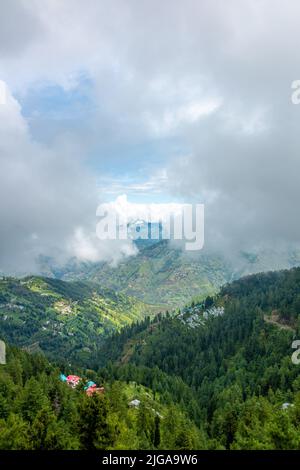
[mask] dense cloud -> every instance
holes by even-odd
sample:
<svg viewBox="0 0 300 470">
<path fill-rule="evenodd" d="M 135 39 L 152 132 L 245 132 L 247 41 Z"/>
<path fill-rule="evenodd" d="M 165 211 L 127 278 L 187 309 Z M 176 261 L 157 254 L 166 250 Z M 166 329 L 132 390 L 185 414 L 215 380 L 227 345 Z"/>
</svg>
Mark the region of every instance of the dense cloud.
<svg viewBox="0 0 300 470">
<path fill-rule="evenodd" d="M 2 57 L 20 56 L 33 41 L 43 34 L 42 28 L 40 28 L 40 23 L 34 12 L 29 7 L 29 2 L 26 2 L 18 0 L 10 0 L 1 4 L 0 27 L 0 53 Z"/>
<path fill-rule="evenodd" d="M 82 260 L 96 261 L 100 259 L 117 258 L 128 251 L 128 247 L 120 244 L 116 247 L 106 243 L 100 243 L 95 234 L 96 219 L 95 215 L 98 198 L 95 179 L 87 171 L 77 149 L 68 141 L 61 141 L 58 148 L 47 148 L 31 139 L 28 127 L 21 114 L 19 105 L 6 88 L 6 102 L 0 106 L 0 148 L 1 162 L 0 185 L 0 212 L 1 216 L 0 237 L 0 270 L 6 272 L 17 272 L 34 271 L 39 268 L 36 264 L 38 256 L 42 254 L 53 257 L 61 262 L 66 262 L 69 257 L 75 256 Z"/>
<path fill-rule="evenodd" d="M 300 190 L 298 185 L 300 107 L 291 104 L 291 82 L 299 77 L 300 59 L 297 50 L 300 38 L 299 21 L 300 7 L 298 1 L 254 0 L 153 1 L 59 0 L 6 1 L 1 11 L 0 28 L 0 76 L 21 101 L 33 90 L 50 84 L 60 86 L 66 91 L 81 89 L 83 76 L 89 82 L 88 99 L 92 104 L 87 118 L 80 125 L 64 120 L 39 119 L 39 126 L 34 126 L 34 116 L 25 119 L 17 101 L 11 95 L 6 106 L 0 105 L 0 183 L 1 246 L 0 269 L 27 269 L 39 253 L 52 254 L 59 249 L 68 254 L 80 254 L 81 258 L 100 259 L 125 248 L 99 244 L 94 238 L 95 211 L 102 188 L 97 188 L 95 179 L 100 175 L 88 171 L 88 156 L 95 153 L 100 166 L 105 159 L 138 173 L 144 164 L 143 153 L 156 142 L 163 144 L 164 159 L 147 161 L 147 170 L 166 175 L 164 189 L 178 201 L 206 203 L 206 245 L 227 250 L 297 243 L 300 226 L 297 211 Z M 53 125 L 55 139 L 44 140 Z M 139 155 L 129 153 L 137 144 L 142 149 Z M 116 146 L 122 149 L 122 159 L 114 154 Z"/>
<path fill-rule="evenodd" d="M 291 103 L 291 84 L 299 72 L 300 62 L 296 49 L 300 34 L 296 23 L 300 10 L 295 1 L 285 8 L 277 2 L 260 2 L 252 2 L 255 7 L 247 17 L 237 15 L 231 38 L 227 38 L 227 46 L 222 53 L 216 51 L 210 70 L 216 81 L 219 76 L 218 90 L 223 104 L 215 113 L 188 130 L 187 136 L 190 146 L 190 154 L 182 158 L 169 169 L 169 180 L 174 193 L 206 200 L 206 240 L 208 245 L 231 249 L 273 246 L 292 245 L 299 243 L 300 223 L 297 215 L 300 192 L 298 175 L 300 170 L 299 150 L 300 108 Z"/>
</svg>

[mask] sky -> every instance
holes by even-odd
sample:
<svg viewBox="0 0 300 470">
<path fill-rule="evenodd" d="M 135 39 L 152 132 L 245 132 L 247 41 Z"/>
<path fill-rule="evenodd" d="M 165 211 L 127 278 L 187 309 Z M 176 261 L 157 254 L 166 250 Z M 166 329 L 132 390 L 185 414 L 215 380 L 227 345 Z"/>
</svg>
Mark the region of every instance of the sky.
<svg viewBox="0 0 300 470">
<path fill-rule="evenodd" d="M 205 247 L 227 252 L 265 247 L 298 245 L 300 224 L 298 215 L 300 158 L 299 154 L 300 106 L 292 103 L 292 81 L 300 79 L 299 24 L 300 5 L 298 1 L 260 0 L 177 0 L 151 1 L 129 0 L 3 0 L 1 4 L 0 37 L 0 272 L 30 272 L 38 269 L 36 259 L 41 254 L 54 257 L 62 263 L 72 256 L 91 261 L 111 259 L 117 260 L 135 252 L 130 242 L 103 242 L 96 239 L 96 209 L 100 203 L 112 201 L 125 194 L 131 203 L 197 203 L 205 205 Z"/>
</svg>

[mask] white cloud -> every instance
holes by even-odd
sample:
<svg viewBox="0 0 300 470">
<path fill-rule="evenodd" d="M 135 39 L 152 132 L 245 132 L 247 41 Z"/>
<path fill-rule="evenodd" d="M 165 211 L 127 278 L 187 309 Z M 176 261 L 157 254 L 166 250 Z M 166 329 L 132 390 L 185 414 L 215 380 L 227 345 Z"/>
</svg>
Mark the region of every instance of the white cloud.
<svg viewBox="0 0 300 470">
<path fill-rule="evenodd" d="M 183 105 L 171 110 L 165 110 L 161 116 L 155 116 L 148 112 L 144 112 L 144 118 L 148 126 L 151 133 L 155 136 L 161 137 L 176 133 L 181 126 L 192 124 L 212 113 L 220 107 L 220 103 L 217 101 L 209 101 L 207 102 L 194 102 Z"/>
<path fill-rule="evenodd" d="M 78 261 L 83 261 L 96 262 L 105 260 L 115 264 L 125 257 L 135 255 L 138 251 L 136 247 L 130 241 L 108 240 L 100 242 L 99 241 L 94 232 L 86 232 L 83 227 L 77 227 L 74 234 L 70 240 L 69 246 L 67 248 L 67 252 L 70 257 L 75 256 Z M 98 248 L 101 242 L 101 249 Z"/>
<path fill-rule="evenodd" d="M 61 142 L 58 148 L 47 148 L 32 139 L 26 122 L 22 116 L 20 106 L 7 88 L 5 104 L 0 105 L 0 161 L 1 165 L 0 182 L 0 213 L 1 217 L 0 234 L 0 271 L 9 272 L 18 272 L 33 271 L 37 269 L 36 260 L 40 254 L 57 257 L 61 262 L 72 256 L 77 256 L 82 260 L 116 259 L 124 255 L 124 247 L 98 241 L 95 235 L 96 221 L 95 212 L 98 202 L 96 182 L 85 168 L 84 162 L 73 145 Z M 125 251 L 130 249 L 126 246 Z"/>
<path fill-rule="evenodd" d="M 2 250 L 0 267 L 9 264 L 10 259 L 32 258 L 32 253 L 57 245 L 71 236 L 75 227 L 86 227 L 94 216 L 95 188 L 81 158 L 96 149 L 100 160 L 109 159 L 114 163 L 113 149 L 117 146 L 124 160 L 120 164 L 126 167 L 126 159 L 131 161 L 130 150 L 139 145 L 142 150 L 155 141 L 167 141 L 162 152 L 166 157 L 159 166 L 168 170 L 162 185 L 176 197 L 190 198 L 207 203 L 208 227 L 216 240 L 227 239 L 237 246 L 249 240 L 270 242 L 275 239 L 297 242 L 299 231 L 297 204 L 299 197 L 299 142 L 300 108 L 291 104 L 291 83 L 299 77 L 300 61 L 297 49 L 300 37 L 299 22 L 300 5 L 298 1 L 292 0 L 287 5 L 278 0 L 229 0 L 223 3 L 216 0 L 154 1 L 64 0 L 32 0 L 28 2 L 13 0 L 2 5 L 0 24 L 0 68 L 3 78 L 12 90 L 23 96 L 37 84 L 59 84 L 67 90 L 79 86 L 82 73 L 91 81 L 91 117 L 78 128 L 58 129 L 55 142 L 48 146 L 40 143 L 44 139 L 33 139 L 30 126 L 22 116 L 18 102 L 9 94 L 7 107 L 0 105 L 1 217 L 5 222 L 1 229 Z M 139 183 L 137 176 L 129 185 L 128 193 L 159 191 L 154 179 Z M 169 149 L 167 140 L 178 139 L 188 157 L 182 159 L 173 157 L 173 148 Z M 123 191 L 122 181 L 112 184 L 112 192 Z M 140 162 L 137 156 L 135 165 L 130 165 L 131 171 L 138 175 Z M 78 250 L 93 256 L 92 247 Z M 30 236 L 33 232 L 38 236 L 34 248 Z M 52 122 L 46 121 L 45 127 L 51 126 Z"/>
<path fill-rule="evenodd" d="M 102 209 L 110 213 L 116 213 L 120 218 L 125 217 L 129 223 L 139 220 L 154 222 L 158 222 L 160 221 L 165 222 L 169 220 L 170 214 L 175 215 L 181 215 L 184 205 L 180 203 L 135 203 L 128 201 L 126 193 L 120 196 L 119 196 L 113 201 L 101 204 Z"/>
</svg>

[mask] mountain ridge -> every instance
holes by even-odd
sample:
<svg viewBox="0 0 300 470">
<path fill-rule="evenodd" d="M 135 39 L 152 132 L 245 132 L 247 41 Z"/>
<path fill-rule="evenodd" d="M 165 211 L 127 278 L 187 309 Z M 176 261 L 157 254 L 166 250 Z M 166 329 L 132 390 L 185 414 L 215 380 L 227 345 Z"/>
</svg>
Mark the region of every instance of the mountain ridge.
<svg viewBox="0 0 300 470">
<path fill-rule="evenodd" d="M 140 248 L 137 254 L 121 260 L 117 265 L 113 266 L 106 262 L 96 263 L 71 263 L 59 272 L 52 272 L 52 276 L 67 280 L 88 280 L 125 294 L 134 296 L 147 303 L 160 305 L 166 308 L 182 307 L 194 297 L 204 298 L 208 295 L 216 293 L 221 286 L 245 275 L 264 271 L 284 269 L 300 265 L 300 251 L 292 250 L 275 251 L 270 249 L 253 252 L 241 252 L 234 258 L 209 251 L 204 249 L 198 253 L 188 252 L 167 240 L 162 240 Z M 49 275 L 49 264 L 45 263 Z"/>
</svg>

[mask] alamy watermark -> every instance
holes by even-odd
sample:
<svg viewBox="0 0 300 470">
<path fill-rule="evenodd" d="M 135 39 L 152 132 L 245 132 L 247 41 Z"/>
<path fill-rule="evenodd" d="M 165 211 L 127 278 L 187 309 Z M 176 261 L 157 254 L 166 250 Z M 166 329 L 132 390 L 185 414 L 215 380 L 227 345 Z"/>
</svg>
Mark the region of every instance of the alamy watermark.
<svg viewBox="0 0 300 470">
<path fill-rule="evenodd" d="M 0 363 L 1 365 L 5 365 L 6 363 L 6 346 L 4 341 L 0 340 Z"/>
<path fill-rule="evenodd" d="M 291 85 L 291 89 L 293 90 L 291 96 L 291 100 L 293 104 L 298 105 L 300 104 L 300 80 L 294 80 Z M 293 364 L 298 365 L 300 364 L 300 340 L 294 340 L 292 343 L 291 347 L 295 350 L 291 356 L 291 360 Z"/>
<path fill-rule="evenodd" d="M 161 240 L 166 239 L 181 240 L 185 240 L 185 249 L 189 251 L 201 250 L 204 245 L 204 204 L 128 204 L 125 196 L 122 204 L 105 203 L 98 206 L 96 214 L 100 219 L 96 227 L 96 231 L 97 237 L 101 240 Z"/>
<path fill-rule="evenodd" d="M 291 85 L 292 90 L 293 90 L 291 95 L 291 99 L 292 103 L 296 105 L 300 104 L 300 80 L 294 80 Z"/>
<path fill-rule="evenodd" d="M 296 349 L 292 355 L 291 357 L 292 363 L 296 365 L 300 364 L 300 340 L 294 340 L 292 343 L 292 348 L 295 349 Z"/>
</svg>

